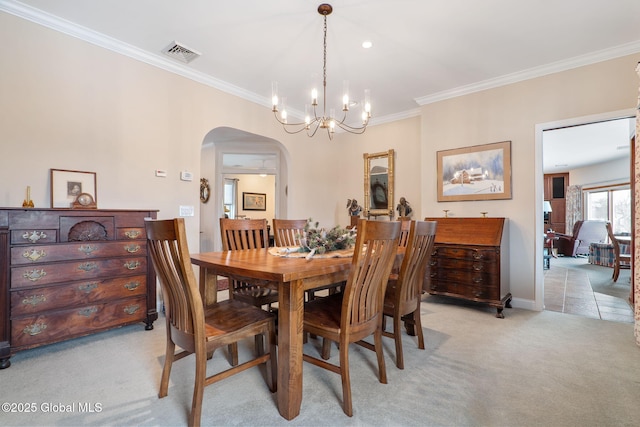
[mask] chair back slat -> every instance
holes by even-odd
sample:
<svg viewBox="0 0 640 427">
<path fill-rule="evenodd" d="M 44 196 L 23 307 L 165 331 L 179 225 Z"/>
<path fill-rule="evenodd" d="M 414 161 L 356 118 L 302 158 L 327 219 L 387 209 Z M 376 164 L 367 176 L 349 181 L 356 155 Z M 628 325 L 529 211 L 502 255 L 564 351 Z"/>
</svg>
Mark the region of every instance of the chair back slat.
<svg viewBox="0 0 640 427">
<path fill-rule="evenodd" d="M 433 250 L 435 239 L 437 225 L 437 221 L 411 221 L 411 225 L 406 248 L 398 279 L 398 286 L 396 290 L 400 302 L 406 302 L 415 301 L 421 293 L 425 271 Z"/>
<path fill-rule="evenodd" d="M 401 222 L 401 229 L 399 241 L 399 247 L 406 247 L 408 242 L 409 234 L 410 229 L 412 221 L 409 217 L 401 217 L 397 220 Z"/>
<path fill-rule="evenodd" d="M 300 238 L 304 236 L 305 232 L 304 230 L 307 223 L 307 219 L 273 219 L 272 225 L 273 223 L 274 242 L 277 247 L 291 247 L 300 245 Z"/>
<path fill-rule="evenodd" d="M 385 222 L 379 221 L 370 221 L 362 219 L 358 223 L 358 229 L 351 269 L 344 291 L 341 320 L 341 328 L 351 328 L 355 334 L 371 334 L 375 329 L 379 321 L 381 322 L 383 298 L 390 272 L 396 257 L 401 226 L 400 222 L 394 221 Z"/>
<path fill-rule="evenodd" d="M 168 327 L 174 336 L 174 341 L 187 350 L 195 351 L 195 340 L 204 338 L 204 316 L 203 305 L 191 264 L 183 217 L 170 220 L 145 221 L 145 225 L 148 243 L 148 247 L 162 291 Z"/>
<path fill-rule="evenodd" d="M 223 250 L 238 250 L 268 248 L 268 231 L 266 219 L 253 219 L 249 220 L 243 219 L 238 219 L 220 218 L 220 226 Z"/>
</svg>

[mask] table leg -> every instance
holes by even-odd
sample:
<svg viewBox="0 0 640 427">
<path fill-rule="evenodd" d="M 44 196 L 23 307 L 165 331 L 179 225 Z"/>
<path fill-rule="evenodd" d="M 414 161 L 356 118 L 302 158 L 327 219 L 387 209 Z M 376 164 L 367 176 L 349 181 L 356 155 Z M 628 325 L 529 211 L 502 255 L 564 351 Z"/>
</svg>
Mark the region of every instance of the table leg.
<svg viewBox="0 0 640 427">
<path fill-rule="evenodd" d="M 300 280 L 289 283 L 280 283 L 278 287 L 279 298 L 278 303 L 278 385 L 277 397 L 279 413 L 289 421 L 299 415 L 300 411 L 302 396 L 303 332 L 304 298 L 303 284 Z"/>
<path fill-rule="evenodd" d="M 205 307 L 217 302 L 217 275 L 206 268 L 200 266 L 200 271 L 199 290 Z"/>
</svg>

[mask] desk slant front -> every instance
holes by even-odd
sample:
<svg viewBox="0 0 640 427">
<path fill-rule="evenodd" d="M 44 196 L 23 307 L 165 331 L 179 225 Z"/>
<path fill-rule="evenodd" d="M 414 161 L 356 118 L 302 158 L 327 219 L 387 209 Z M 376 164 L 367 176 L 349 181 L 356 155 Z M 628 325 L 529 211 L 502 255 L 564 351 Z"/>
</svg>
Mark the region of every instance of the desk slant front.
<svg viewBox="0 0 640 427">
<path fill-rule="evenodd" d="M 508 263 L 504 258 L 504 232 L 505 218 L 424 218 L 428 221 L 438 221 L 437 230 L 431 263 L 427 267 L 423 289 L 430 294 L 449 296 L 487 304 L 498 309 L 495 317 L 504 318 L 503 309 L 510 306 L 512 296 L 508 291 Z"/>
</svg>

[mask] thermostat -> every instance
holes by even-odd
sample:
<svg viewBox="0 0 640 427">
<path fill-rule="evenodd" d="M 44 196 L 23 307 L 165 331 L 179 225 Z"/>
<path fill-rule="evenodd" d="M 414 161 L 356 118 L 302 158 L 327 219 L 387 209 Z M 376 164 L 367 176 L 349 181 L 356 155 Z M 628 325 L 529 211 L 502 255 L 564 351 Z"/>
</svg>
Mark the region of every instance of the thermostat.
<svg viewBox="0 0 640 427">
<path fill-rule="evenodd" d="M 186 171 L 182 171 L 181 174 L 181 180 L 186 181 L 192 181 L 193 179 L 193 174 L 190 172 Z"/>
</svg>

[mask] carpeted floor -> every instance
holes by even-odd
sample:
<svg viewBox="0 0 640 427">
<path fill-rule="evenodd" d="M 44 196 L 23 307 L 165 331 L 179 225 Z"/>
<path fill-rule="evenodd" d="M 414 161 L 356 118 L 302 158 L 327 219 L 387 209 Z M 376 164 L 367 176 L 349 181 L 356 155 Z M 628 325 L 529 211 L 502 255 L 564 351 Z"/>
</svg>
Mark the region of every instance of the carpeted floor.
<svg viewBox="0 0 640 427">
<path fill-rule="evenodd" d="M 384 339 L 388 384 L 379 384 L 374 353 L 358 346 L 350 347 L 351 376 L 355 414 L 351 419 L 343 414 L 340 376 L 305 363 L 301 414 L 292 421 L 286 421 L 278 413 L 274 395 L 267 390 L 261 369 L 251 369 L 205 389 L 202 425 L 239 426 L 631 426 L 638 425 L 638 398 L 640 379 L 640 349 L 635 343 L 632 324 L 609 322 L 548 311 L 536 312 L 514 308 L 505 310 L 505 319 L 496 319 L 494 309 L 436 296 L 425 296 L 422 305 L 422 318 L 427 350 L 418 350 L 415 338 L 403 336 L 406 369 L 398 370 L 393 363 L 394 349 L 392 340 Z M 11 426 L 79 426 L 100 425 L 123 426 L 185 426 L 192 395 L 194 362 L 191 356 L 174 364 L 167 398 L 157 398 L 165 344 L 165 323 L 162 314 L 153 331 L 144 331 L 144 325 L 135 325 L 79 339 L 21 352 L 12 357 L 12 366 L 0 372 L 0 401 L 12 403 L 23 410 L 0 414 L 0 424 Z M 208 367 L 211 371 L 227 365 L 222 353 L 216 353 Z M 316 353 L 320 346 L 319 340 L 309 339 L 304 352 Z M 241 346 L 241 355 L 252 349 L 252 339 Z M 337 362 L 338 352 L 333 348 L 331 362 Z M 24 403 L 35 410 L 26 414 Z"/>
</svg>

